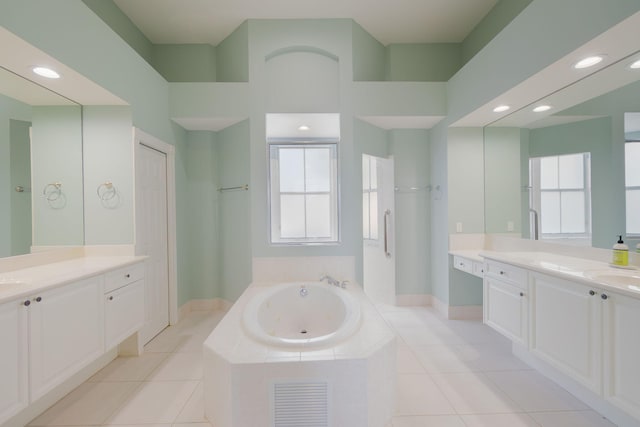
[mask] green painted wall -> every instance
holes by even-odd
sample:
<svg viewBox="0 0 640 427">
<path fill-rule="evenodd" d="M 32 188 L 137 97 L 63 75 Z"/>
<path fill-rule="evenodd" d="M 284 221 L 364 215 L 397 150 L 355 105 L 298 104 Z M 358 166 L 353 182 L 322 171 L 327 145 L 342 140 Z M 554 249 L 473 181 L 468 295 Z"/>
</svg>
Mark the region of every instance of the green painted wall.
<svg viewBox="0 0 640 427">
<path fill-rule="evenodd" d="M 529 157 L 537 157 L 586 152 L 591 152 L 592 210 L 592 245 L 596 247 L 609 248 L 613 245 L 615 236 L 619 234 L 624 234 L 624 203 L 616 203 L 615 200 L 620 198 L 620 193 L 624 201 L 624 184 L 615 184 L 620 179 L 615 175 L 624 174 L 624 166 L 617 174 L 612 167 L 614 163 L 612 147 L 612 118 L 599 118 L 575 123 L 531 130 Z"/>
<path fill-rule="evenodd" d="M 485 127 L 484 132 L 484 162 L 485 190 L 484 194 L 485 218 L 485 233 L 520 233 L 522 229 L 521 218 L 522 197 L 528 195 L 523 193 L 523 185 L 527 185 L 528 181 L 521 182 L 520 154 L 521 132 L 519 128 Z M 513 228 L 509 230 L 508 223 L 513 222 Z"/>
<path fill-rule="evenodd" d="M 11 248 L 10 255 L 18 255 L 30 253 L 32 238 L 32 219 L 31 198 L 32 194 L 31 183 L 30 140 L 29 134 L 31 122 L 11 119 L 10 124 L 10 160 L 11 182 L 8 188 L 11 194 L 9 205 L 10 209 L 10 231 L 11 237 L 10 242 Z M 16 191 L 18 186 L 24 188 L 23 192 Z"/>
<path fill-rule="evenodd" d="M 389 151 L 394 160 L 395 180 L 395 186 L 400 190 L 395 192 L 395 222 L 396 238 L 395 242 L 396 256 L 396 293 L 400 295 L 405 294 L 431 294 L 430 275 L 430 193 L 427 189 L 430 178 L 430 173 L 428 165 L 430 160 L 429 135 L 428 130 L 390 130 L 389 135 Z M 411 186 L 419 190 L 410 190 Z"/>
<path fill-rule="evenodd" d="M 226 159 L 221 159 L 217 133 L 207 131 L 189 131 L 187 137 L 187 144 L 186 169 L 188 184 L 188 198 L 189 214 L 188 227 L 187 266 L 189 273 L 189 295 L 186 299 L 209 299 L 217 297 L 221 294 L 220 284 L 221 276 L 221 267 L 220 263 L 222 250 L 221 238 L 220 202 L 222 197 L 218 190 L 220 186 L 220 165 Z"/>
<path fill-rule="evenodd" d="M 500 0 L 482 20 L 478 24 L 465 39 L 462 44 L 462 58 L 463 64 L 467 62 L 485 46 L 517 16 L 521 12 L 533 1 L 531 0 Z"/>
<path fill-rule="evenodd" d="M 353 64 L 353 81 L 380 81 L 385 80 L 385 47 L 372 36 L 357 23 L 352 21 L 352 45 L 353 54 L 352 58 Z"/>
<path fill-rule="evenodd" d="M 131 244 L 135 243 L 134 220 L 135 202 L 134 185 L 134 158 L 133 153 L 131 108 L 124 106 L 84 106 L 82 125 L 82 151 L 84 171 L 84 206 L 85 244 L 90 245 L 119 244 Z M 98 187 L 106 182 L 112 182 L 117 194 L 112 200 L 102 201 L 97 195 Z"/>
<path fill-rule="evenodd" d="M 0 200 L 8 202 L 0 204 L 0 257 L 10 256 L 14 253 L 11 246 L 12 238 L 11 224 L 12 220 L 12 211 L 11 204 L 7 201 L 12 200 L 13 196 L 11 158 L 11 120 L 30 121 L 32 116 L 31 106 L 0 94 Z"/>
<path fill-rule="evenodd" d="M 450 233 L 457 233 L 456 223 L 462 223 L 462 233 L 484 233 L 484 210 L 478 207 L 484 207 L 484 163 L 483 128 L 450 128 L 447 136 L 448 160 L 448 174 L 449 210 L 448 214 L 449 220 L 448 228 Z"/>
<path fill-rule="evenodd" d="M 82 0 L 90 9 L 104 21 L 143 58 L 148 62 L 152 64 L 154 53 L 154 46 L 148 39 L 135 25 L 128 16 L 124 14 L 112 0 Z"/>
<path fill-rule="evenodd" d="M 431 255 L 431 272 L 430 277 L 431 281 L 432 295 L 445 304 L 449 304 L 449 258 L 448 254 L 449 246 L 449 211 L 448 200 L 449 196 L 448 181 L 448 169 L 449 153 L 447 148 L 448 130 L 446 123 L 442 122 L 430 130 L 430 183 L 432 187 L 430 196 L 431 210 L 431 221 L 430 225 L 431 239 L 430 243 Z"/>
<path fill-rule="evenodd" d="M 224 82 L 247 82 L 249 79 L 249 22 L 245 21 L 216 47 L 216 75 L 217 81 Z"/>
<path fill-rule="evenodd" d="M 217 136 L 218 153 L 219 185 L 224 188 L 241 186 L 250 183 L 250 191 L 231 191 L 223 192 L 218 195 L 219 204 L 220 248 L 221 254 L 220 261 L 221 269 L 220 292 L 218 296 L 231 301 L 235 301 L 252 281 L 252 254 L 251 239 L 253 228 L 251 222 L 252 202 L 251 195 L 257 190 L 252 181 L 252 167 L 249 162 L 250 141 L 249 137 L 250 125 L 249 120 L 240 123 L 220 131 Z M 266 187 L 265 182 L 263 177 L 262 186 Z"/>
<path fill-rule="evenodd" d="M 460 43 L 435 43 L 433 44 L 391 44 L 386 47 L 386 80 L 393 81 L 420 81 L 443 82 L 447 81 L 462 67 L 462 49 Z"/>
<path fill-rule="evenodd" d="M 38 246 L 63 245 L 80 245 L 84 244 L 83 204 L 82 126 L 80 106 L 38 106 L 33 108 L 31 147 L 32 186 L 34 190 L 33 207 L 33 245 Z M 61 183 L 60 193 L 54 188 L 53 183 Z M 48 199 L 43 194 L 45 187 L 51 195 Z"/>
<path fill-rule="evenodd" d="M 216 81 L 216 48 L 208 44 L 176 44 L 153 45 L 152 66 L 169 82 L 212 82 Z"/>
</svg>

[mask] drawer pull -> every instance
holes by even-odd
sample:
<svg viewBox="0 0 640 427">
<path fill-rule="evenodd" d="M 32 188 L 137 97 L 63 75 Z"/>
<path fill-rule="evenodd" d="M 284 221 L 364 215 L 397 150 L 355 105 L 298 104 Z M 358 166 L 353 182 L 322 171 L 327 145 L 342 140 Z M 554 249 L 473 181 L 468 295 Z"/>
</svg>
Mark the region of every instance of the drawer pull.
<svg viewBox="0 0 640 427">
<path fill-rule="evenodd" d="M 43 299 L 39 296 L 35 298 L 36 303 L 37 302 L 41 302 L 42 300 Z"/>
<path fill-rule="evenodd" d="M 112 301 L 114 297 L 112 296 L 111 295 L 108 299 L 110 300 L 108 301 Z"/>
<path fill-rule="evenodd" d="M 608 295 L 606 294 L 602 294 L 601 296 L 602 300 L 606 300 L 608 299 Z"/>
<path fill-rule="evenodd" d="M 125 278 L 128 278 L 126 279 L 130 278 L 130 274 L 128 272 L 125 276 Z"/>
<path fill-rule="evenodd" d="M 520 297 L 524 297 L 524 293 L 522 292 L 519 293 Z"/>
<path fill-rule="evenodd" d="M 594 290 L 590 290 L 589 293 L 589 295 L 593 296 L 595 295 L 595 291 Z"/>
<path fill-rule="evenodd" d="M 27 307 L 30 306 L 31 302 L 30 300 L 25 300 L 23 303 L 23 305 Z"/>
<path fill-rule="evenodd" d="M 504 270 L 503 272 L 502 270 L 498 273 L 501 275 L 505 275 L 506 274 Z"/>
</svg>

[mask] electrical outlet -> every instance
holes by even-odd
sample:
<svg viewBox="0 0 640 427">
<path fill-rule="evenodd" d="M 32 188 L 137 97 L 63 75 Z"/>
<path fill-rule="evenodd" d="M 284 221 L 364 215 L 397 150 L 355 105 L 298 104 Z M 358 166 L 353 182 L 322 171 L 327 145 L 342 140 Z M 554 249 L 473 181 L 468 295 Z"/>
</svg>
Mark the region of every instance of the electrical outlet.
<svg viewBox="0 0 640 427">
<path fill-rule="evenodd" d="M 507 231 L 512 232 L 514 231 L 514 222 L 512 221 L 508 221 L 507 224 Z"/>
<path fill-rule="evenodd" d="M 461 233 L 463 229 L 463 227 L 462 222 L 457 222 L 456 225 L 456 231 L 457 233 Z"/>
</svg>

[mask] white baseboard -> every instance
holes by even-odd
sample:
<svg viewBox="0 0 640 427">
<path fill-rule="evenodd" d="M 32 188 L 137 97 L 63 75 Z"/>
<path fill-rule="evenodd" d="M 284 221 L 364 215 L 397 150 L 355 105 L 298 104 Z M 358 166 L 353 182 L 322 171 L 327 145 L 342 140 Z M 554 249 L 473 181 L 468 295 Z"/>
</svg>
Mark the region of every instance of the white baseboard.
<svg viewBox="0 0 640 427">
<path fill-rule="evenodd" d="M 232 307 L 232 303 L 228 301 L 221 298 L 214 298 L 212 299 L 197 299 L 191 300 L 179 307 L 179 316 L 178 314 L 179 322 L 183 320 L 185 316 L 194 311 L 211 311 L 218 310 L 226 312 Z"/>
</svg>

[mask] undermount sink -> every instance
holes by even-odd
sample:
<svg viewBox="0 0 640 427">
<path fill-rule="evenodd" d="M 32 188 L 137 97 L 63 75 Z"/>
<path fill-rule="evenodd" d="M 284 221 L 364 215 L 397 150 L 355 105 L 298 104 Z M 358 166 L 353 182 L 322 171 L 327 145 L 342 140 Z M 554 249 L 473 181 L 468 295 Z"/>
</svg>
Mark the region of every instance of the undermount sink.
<svg viewBox="0 0 640 427">
<path fill-rule="evenodd" d="M 585 273 L 586 276 L 601 283 L 616 285 L 640 287 L 640 272 L 636 271 L 624 272 L 618 272 L 603 271 L 599 272 L 589 272 Z"/>
</svg>

